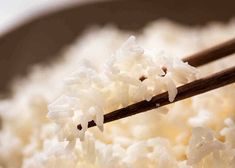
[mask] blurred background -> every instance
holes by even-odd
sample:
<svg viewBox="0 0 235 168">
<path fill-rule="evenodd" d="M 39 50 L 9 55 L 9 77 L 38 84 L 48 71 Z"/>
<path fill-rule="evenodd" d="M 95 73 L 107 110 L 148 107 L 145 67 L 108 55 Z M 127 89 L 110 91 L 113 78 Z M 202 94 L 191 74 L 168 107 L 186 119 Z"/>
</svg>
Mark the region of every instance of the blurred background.
<svg viewBox="0 0 235 168">
<path fill-rule="evenodd" d="M 86 28 L 93 24 L 102 25 L 109 23 L 114 24 L 121 29 L 137 31 L 144 27 L 147 23 L 160 18 L 164 18 L 186 25 L 200 26 L 212 21 L 228 22 L 235 14 L 235 0 L 229 0 L 222 1 L 212 0 L 199 0 L 195 1 L 183 0 L 0 0 L 0 75 L 1 79 L 0 84 L 0 93 L 8 92 L 10 87 L 9 83 L 16 77 L 27 73 L 29 66 L 39 63 L 44 63 L 60 53 L 62 48 L 67 45 L 72 43 Z"/>
<path fill-rule="evenodd" d="M 14 25 L 19 24 L 26 19 L 29 19 L 34 16 L 39 15 L 42 13 L 46 12 L 67 6 L 75 4 L 84 3 L 82 2 L 92 1 L 90 0 L 0 0 L 0 34 L 8 30 L 14 26 Z"/>
</svg>

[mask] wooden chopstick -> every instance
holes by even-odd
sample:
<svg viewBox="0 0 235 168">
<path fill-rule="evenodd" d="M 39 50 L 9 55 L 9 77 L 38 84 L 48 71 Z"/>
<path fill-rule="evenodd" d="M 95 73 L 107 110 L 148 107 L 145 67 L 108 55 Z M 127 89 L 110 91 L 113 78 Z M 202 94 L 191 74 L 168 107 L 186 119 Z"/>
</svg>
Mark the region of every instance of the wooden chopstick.
<svg viewBox="0 0 235 168">
<path fill-rule="evenodd" d="M 201 94 L 220 87 L 230 84 L 235 82 L 235 65 L 234 67 L 227 69 L 217 73 L 215 73 L 207 77 L 199 79 L 192 82 L 184 85 L 177 88 L 178 92 L 173 102 L 169 102 L 168 97 L 168 92 L 165 92 L 161 94 L 155 96 L 149 101 L 144 100 L 134 104 L 128 106 L 124 108 L 119 109 L 112 112 L 104 115 L 104 123 L 105 123 L 120 119 L 133 115 L 157 108 L 188 98 L 197 95 Z M 92 127 L 96 125 L 94 121 L 91 121 L 88 123 L 88 127 Z M 82 128 L 81 125 L 76 126 L 79 130 Z"/>
<path fill-rule="evenodd" d="M 184 62 L 188 62 L 191 66 L 197 67 L 219 59 L 229 55 L 235 53 L 235 38 L 232 39 L 214 46 L 210 48 L 197 53 L 182 59 Z"/>
<path fill-rule="evenodd" d="M 235 82 L 235 66 L 227 69 L 200 79 L 194 81 L 187 84 L 181 86 L 177 88 L 178 92 L 173 102 L 169 102 L 168 95 L 168 91 L 155 96 L 149 101 L 144 100 L 114 111 L 104 115 L 104 123 L 106 123 L 120 119 L 150 110 L 176 102 L 187 98 L 207 92 L 218 88 Z M 182 60 L 191 64 L 189 65 L 200 66 L 206 64 L 213 61 L 231 54 L 235 53 L 235 39 L 233 39 L 216 46 L 195 54 Z M 96 125 L 94 121 L 88 121 L 88 128 Z M 81 130 L 82 126 L 78 124 L 77 129 Z"/>
</svg>

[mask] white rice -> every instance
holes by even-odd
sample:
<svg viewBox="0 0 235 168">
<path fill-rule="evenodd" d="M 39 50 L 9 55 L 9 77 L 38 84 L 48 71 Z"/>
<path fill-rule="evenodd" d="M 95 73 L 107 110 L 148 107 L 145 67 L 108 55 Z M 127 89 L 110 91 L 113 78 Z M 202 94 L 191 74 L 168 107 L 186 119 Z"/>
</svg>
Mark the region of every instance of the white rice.
<svg viewBox="0 0 235 168">
<path fill-rule="evenodd" d="M 64 139 L 67 140 L 72 141 L 77 138 L 78 133 L 80 140 L 84 140 L 84 134 L 87 129 L 89 121 L 94 120 L 96 124 L 101 131 L 103 130 L 103 114 L 128 105 L 134 102 L 146 99 L 149 100 L 155 95 L 167 90 L 169 94 L 169 101 L 172 102 L 177 94 L 176 84 L 178 83 L 182 84 L 188 82 L 190 79 L 195 78 L 196 69 L 187 64 L 182 62 L 179 58 L 174 57 L 164 56 L 146 51 L 136 44 L 135 37 L 131 36 L 112 56 L 106 59 L 98 72 L 93 66 L 86 66 L 87 64 L 81 64 L 77 72 L 76 72 L 66 79 L 66 89 L 59 98 L 49 105 L 49 110 L 48 117 L 58 123 L 61 128 L 60 132 Z M 81 130 L 67 131 L 72 130 L 80 123 L 83 129 Z M 139 78 L 144 75 L 146 78 L 143 82 Z M 166 74 L 162 69 L 163 66 L 167 69 Z M 91 64 L 94 62 L 88 62 Z"/>
<path fill-rule="evenodd" d="M 204 76 L 232 65 L 235 60 L 234 56 L 222 60 L 197 70 L 186 63 L 181 62 L 180 58 L 235 36 L 235 21 L 225 24 L 213 23 L 202 28 L 185 27 L 168 21 L 156 21 L 147 26 L 141 34 L 135 34 L 136 38 L 129 32 L 124 32 L 109 26 L 101 28 L 97 27 L 89 30 L 71 46 L 65 49 L 64 56 L 51 65 L 35 67 L 27 78 L 14 82 L 14 97 L 0 101 L 0 115 L 2 119 L 2 127 L 0 133 L 0 167 L 44 168 L 49 167 L 88 167 L 107 168 L 114 167 L 121 168 L 156 167 L 163 168 L 230 167 L 235 167 L 235 132 L 234 110 L 235 84 L 164 107 L 124 119 L 103 125 L 103 118 L 104 114 L 144 99 L 150 100 L 152 96 L 165 91 L 169 92 L 169 101 L 173 101 L 177 93 L 176 87 L 195 79 L 198 72 L 198 76 Z M 94 119 L 99 129 L 94 128 L 87 129 L 87 122 Z M 75 127 L 79 124 L 83 125 L 81 132 Z M 143 82 L 139 78 L 143 76 L 147 78 Z M 167 68 L 166 75 L 161 67 Z"/>
</svg>

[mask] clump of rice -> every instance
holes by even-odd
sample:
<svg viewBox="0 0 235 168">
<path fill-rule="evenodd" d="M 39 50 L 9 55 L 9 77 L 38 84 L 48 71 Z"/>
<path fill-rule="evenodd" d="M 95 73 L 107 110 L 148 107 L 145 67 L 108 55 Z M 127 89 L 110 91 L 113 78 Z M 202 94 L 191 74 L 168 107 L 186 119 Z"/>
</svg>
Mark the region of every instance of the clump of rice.
<svg viewBox="0 0 235 168">
<path fill-rule="evenodd" d="M 169 92 L 169 101 L 173 101 L 177 93 L 176 86 L 183 84 L 195 79 L 195 75 L 204 76 L 232 65 L 235 60 L 234 55 L 230 57 L 200 68 L 199 71 L 180 60 L 181 57 L 198 51 L 235 36 L 235 21 L 225 24 L 213 23 L 202 28 L 186 27 L 167 21 L 156 21 L 147 26 L 141 34 L 136 34 L 137 43 L 134 36 L 128 37 L 133 33 L 121 31 L 114 27 L 93 28 L 88 31 L 71 46 L 65 49 L 63 58 L 56 61 L 51 65 L 34 67 L 27 78 L 15 82 L 13 89 L 15 94 L 12 98 L 0 100 L 0 115 L 2 123 L 0 134 L 0 167 L 44 168 L 49 167 L 97 167 L 108 168 L 112 167 L 123 168 L 156 167 L 163 168 L 226 167 L 231 168 L 235 167 L 235 119 L 234 110 L 235 84 L 228 86 L 164 107 L 124 119 L 103 125 L 103 115 L 114 110 L 144 99 L 150 100 L 152 96 L 165 91 Z M 94 119 L 99 129 L 93 128 L 87 129 L 87 123 L 87 122 Z M 82 131 L 75 129 L 78 124 L 82 125 Z"/>
<path fill-rule="evenodd" d="M 87 66 L 93 63 L 88 60 L 84 63 L 79 64 L 80 68 L 69 77 L 65 79 L 65 90 L 59 98 L 49 105 L 49 110 L 48 117 L 53 120 L 59 125 L 61 138 L 70 141 L 76 140 L 78 136 L 83 140 L 85 131 L 87 130 L 88 125 L 88 121 L 94 120 L 99 129 L 103 132 L 103 114 L 128 105 L 141 100 L 150 100 L 155 95 L 167 90 L 169 94 L 169 102 L 173 101 L 177 93 L 176 85 L 186 83 L 192 79 L 195 79 L 196 69 L 186 63 L 182 62 L 178 57 L 171 57 L 164 54 L 147 51 L 140 47 L 136 42 L 134 36 L 131 36 L 118 50 L 103 63 L 98 71 L 92 66 Z M 75 126 L 81 123 L 82 130 L 78 131 Z M 139 80 L 143 75 L 146 80 Z M 168 71 L 164 72 L 163 67 Z"/>
</svg>

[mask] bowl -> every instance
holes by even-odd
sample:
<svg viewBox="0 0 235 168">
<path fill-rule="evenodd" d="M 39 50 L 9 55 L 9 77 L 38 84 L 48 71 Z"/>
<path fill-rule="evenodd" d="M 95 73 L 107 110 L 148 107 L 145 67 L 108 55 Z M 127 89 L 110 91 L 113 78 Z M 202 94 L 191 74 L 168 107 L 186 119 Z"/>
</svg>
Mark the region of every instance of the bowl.
<svg viewBox="0 0 235 168">
<path fill-rule="evenodd" d="M 1 78 L 0 85 L 0 92 L 3 95 L 9 93 L 10 87 L 10 82 L 15 78 L 27 74 L 29 67 L 35 64 L 42 63 L 46 63 L 53 60 L 62 50 L 66 45 L 70 44 L 88 27 L 95 24 L 99 25 L 114 24 L 121 29 L 128 30 L 137 31 L 144 27 L 147 23 L 160 18 L 164 18 L 178 22 L 185 25 L 194 25 L 201 26 L 211 21 L 218 21 L 225 22 L 229 20 L 234 16 L 235 6 L 235 0 L 229 0 L 225 1 L 205 0 L 191 1 L 187 0 L 114 0 L 112 1 L 98 1 L 86 3 L 79 3 L 46 13 L 33 18 L 12 29 L 0 37 L 0 74 Z"/>
</svg>

